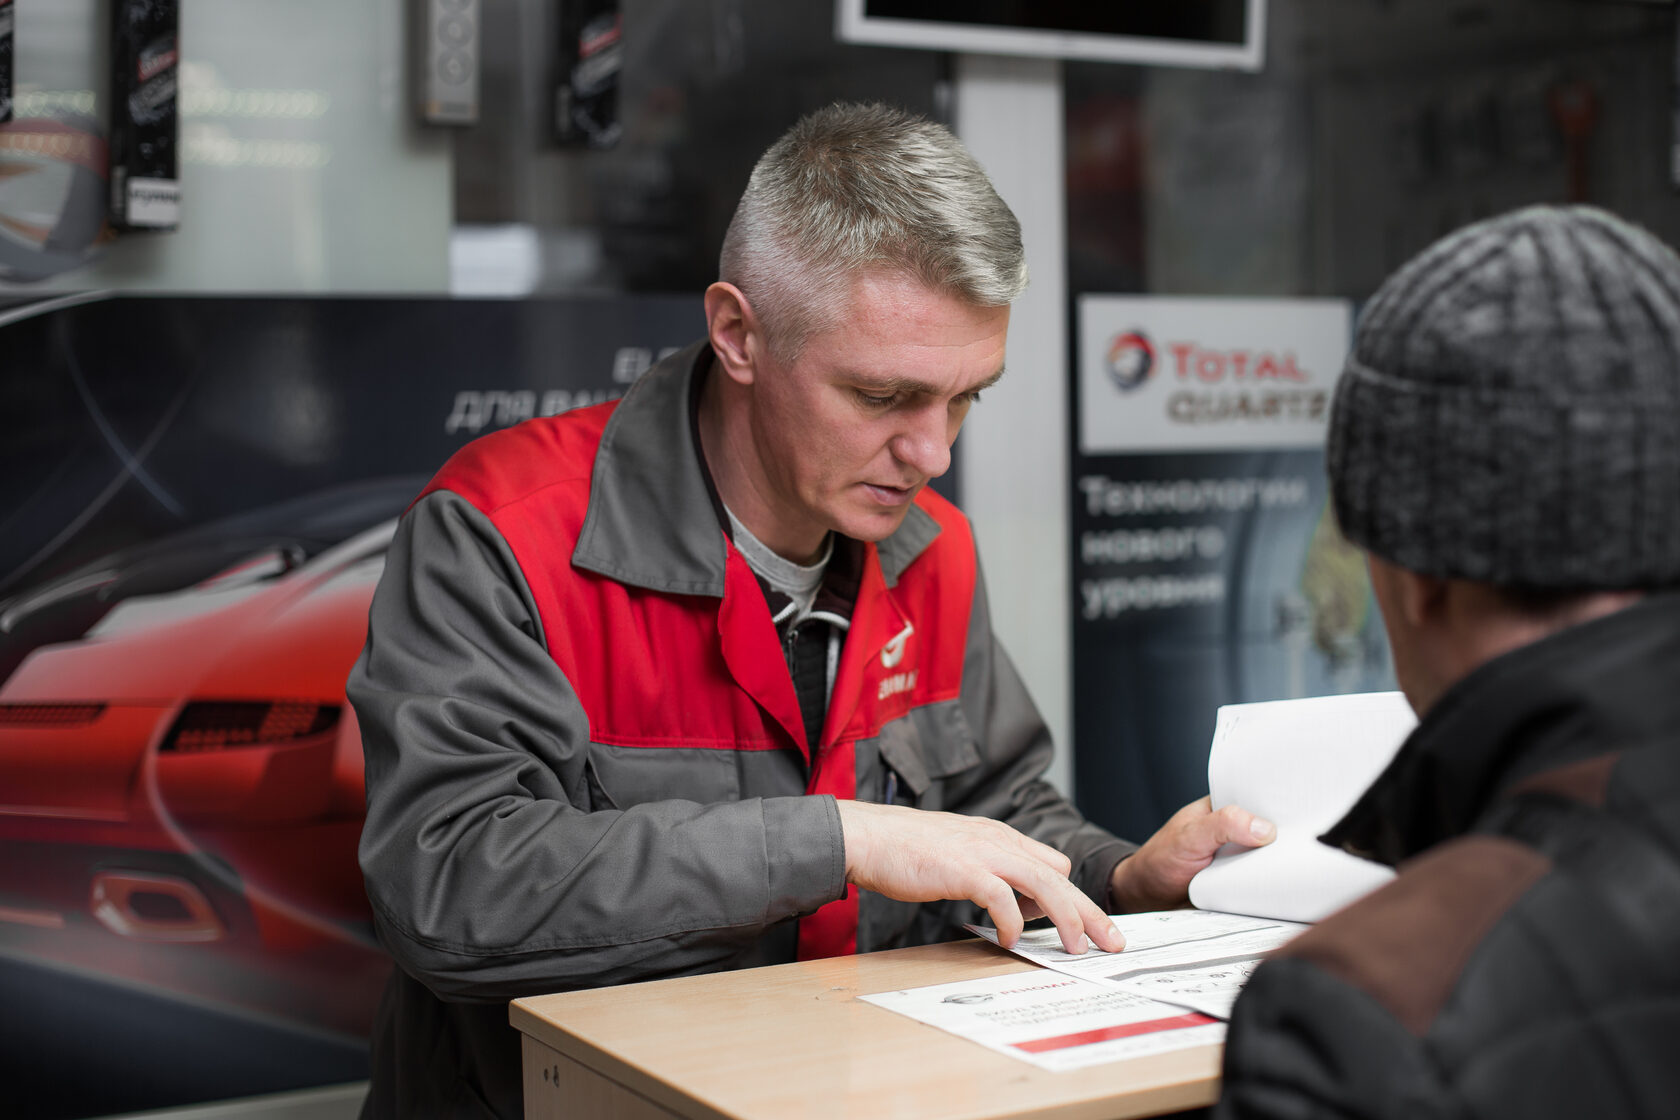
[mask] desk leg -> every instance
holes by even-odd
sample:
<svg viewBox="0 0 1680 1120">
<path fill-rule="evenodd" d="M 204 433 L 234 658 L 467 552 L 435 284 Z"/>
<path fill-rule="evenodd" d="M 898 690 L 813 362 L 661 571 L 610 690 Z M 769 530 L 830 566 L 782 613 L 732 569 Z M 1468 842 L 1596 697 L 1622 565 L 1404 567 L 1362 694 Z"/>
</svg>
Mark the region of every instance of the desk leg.
<svg viewBox="0 0 1680 1120">
<path fill-rule="evenodd" d="M 637 1094 L 527 1035 L 522 1037 L 525 1120 L 683 1120 L 680 1116 Z"/>
</svg>

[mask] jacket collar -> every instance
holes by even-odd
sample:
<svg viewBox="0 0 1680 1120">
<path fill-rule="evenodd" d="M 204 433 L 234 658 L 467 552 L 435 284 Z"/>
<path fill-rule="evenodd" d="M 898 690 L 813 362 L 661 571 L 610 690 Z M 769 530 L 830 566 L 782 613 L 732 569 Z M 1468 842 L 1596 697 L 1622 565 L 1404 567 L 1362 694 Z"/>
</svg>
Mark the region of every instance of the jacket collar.
<svg viewBox="0 0 1680 1120">
<path fill-rule="evenodd" d="M 1657 594 L 1611 615 L 1564 630 L 1485 663 L 1447 691 L 1408 738 L 1388 768 L 1321 841 L 1392 866 L 1440 842 L 1470 831 L 1483 811 L 1518 784 L 1543 772 L 1673 735 L 1680 712 L 1680 594 Z"/>
<path fill-rule="evenodd" d="M 714 359 L 708 343 L 702 339 L 654 365 L 636 381 L 607 422 L 595 457 L 588 507 L 572 558 L 575 565 L 624 583 L 666 593 L 724 596 L 727 544 L 697 441 L 692 413 L 698 390 Z M 901 573 L 941 532 L 935 519 L 915 504 L 894 534 L 874 546 L 887 587 L 895 586 Z"/>
</svg>

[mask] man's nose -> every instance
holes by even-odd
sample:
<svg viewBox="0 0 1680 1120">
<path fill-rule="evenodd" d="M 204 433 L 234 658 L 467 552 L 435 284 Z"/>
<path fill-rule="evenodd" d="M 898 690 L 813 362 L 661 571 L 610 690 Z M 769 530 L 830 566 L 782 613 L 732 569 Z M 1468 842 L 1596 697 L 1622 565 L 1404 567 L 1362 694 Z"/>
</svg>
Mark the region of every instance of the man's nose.
<svg viewBox="0 0 1680 1120">
<path fill-rule="evenodd" d="M 937 477 L 945 473 L 950 464 L 950 445 L 955 434 L 950 425 L 944 409 L 940 408 L 919 409 L 910 417 L 908 426 L 895 437 L 891 450 L 897 459 L 908 466 L 924 479 Z"/>
</svg>

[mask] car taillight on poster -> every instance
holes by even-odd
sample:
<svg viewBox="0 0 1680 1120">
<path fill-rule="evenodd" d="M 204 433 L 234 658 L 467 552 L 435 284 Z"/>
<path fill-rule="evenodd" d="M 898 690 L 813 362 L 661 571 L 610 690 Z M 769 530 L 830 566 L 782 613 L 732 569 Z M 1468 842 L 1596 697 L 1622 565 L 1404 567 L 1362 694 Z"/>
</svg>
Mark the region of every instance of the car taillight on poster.
<svg viewBox="0 0 1680 1120">
<path fill-rule="evenodd" d="M 313 739 L 333 731 L 339 719 L 340 706 L 307 701 L 274 701 L 240 702 L 190 702 L 184 708 L 159 748 L 160 752 L 190 753 L 218 751 L 233 748 L 257 746 L 283 746 Z"/>
</svg>

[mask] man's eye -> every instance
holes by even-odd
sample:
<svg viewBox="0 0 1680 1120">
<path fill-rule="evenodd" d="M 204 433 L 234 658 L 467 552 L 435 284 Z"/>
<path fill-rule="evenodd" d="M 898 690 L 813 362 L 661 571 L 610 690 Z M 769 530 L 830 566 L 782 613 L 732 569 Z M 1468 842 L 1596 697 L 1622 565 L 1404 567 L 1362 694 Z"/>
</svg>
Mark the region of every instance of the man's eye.
<svg viewBox="0 0 1680 1120">
<path fill-rule="evenodd" d="M 978 389 L 969 393 L 963 398 L 968 405 L 974 405 L 980 402 L 982 394 Z"/>
<path fill-rule="evenodd" d="M 897 393 L 891 393 L 883 395 L 873 394 L 860 390 L 854 390 L 860 403 L 872 408 L 888 408 L 897 401 Z"/>
</svg>

